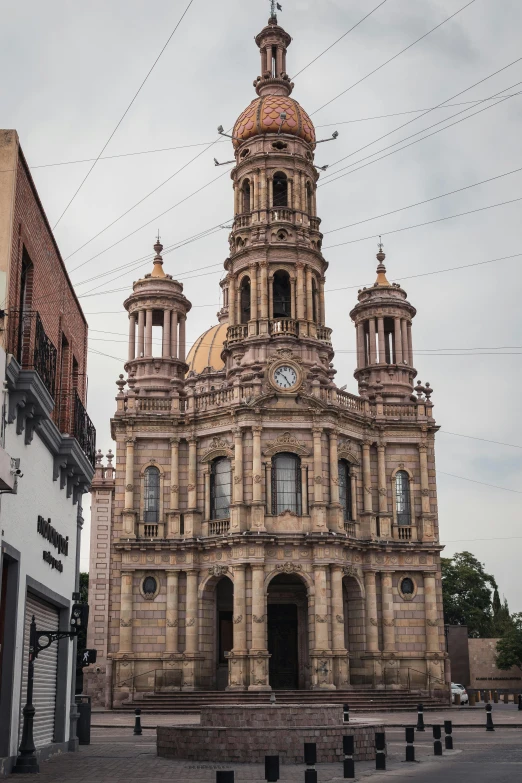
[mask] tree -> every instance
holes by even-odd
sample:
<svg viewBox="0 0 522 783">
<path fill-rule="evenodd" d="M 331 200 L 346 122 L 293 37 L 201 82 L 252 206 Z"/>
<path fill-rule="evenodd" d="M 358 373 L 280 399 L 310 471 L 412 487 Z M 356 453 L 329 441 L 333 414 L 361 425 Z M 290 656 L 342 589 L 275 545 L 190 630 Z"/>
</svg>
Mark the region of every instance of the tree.
<svg viewBox="0 0 522 783">
<path fill-rule="evenodd" d="M 503 636 L 497 641 L 497 649 L 496 664 L 499 669 L 506 670 L 516 666 L 522 669 L 522 613 L 512 615 L 510 626 L 505 632 Z"/>
<path fill-rule="evenodd" d="M 512 627 L 513 623 L 509 610 L 508 604 L 505 598 L 503 603 L 501 603 L 498 591 L 499 590 L 495 588 L 493 596 L 492 605 L 493 616 L 492 621 L 492 637 L 502 637 Z"/>
<path fill-rule="evenodd" d="M 498 588 L 493 576 L 485 572 L 484 567 L 470 552 L 465 551 L 455 554 L 453 558 L 441 558 L 444 618 L 445 624 L 460 625 L 466 625 L 468 629 L 468 635 L 473 638 L 490 637 L 493 629 L 493 612 L 491 591 Z"/>
<path fill-rule="evenodd" d="M 78 633 L 77 642 L 76 678 L 76 693 L 82 693 L 83 689 L 83 670 L 81 666 L 83 655 L 86 648 L 87 640 L 86 628 L 81 628 Z M 88 603 L 88 596 L 89 576 L 89 572 L 80 572 L 79 579 L 79 583 L 80 603 Z"/>
</svg>

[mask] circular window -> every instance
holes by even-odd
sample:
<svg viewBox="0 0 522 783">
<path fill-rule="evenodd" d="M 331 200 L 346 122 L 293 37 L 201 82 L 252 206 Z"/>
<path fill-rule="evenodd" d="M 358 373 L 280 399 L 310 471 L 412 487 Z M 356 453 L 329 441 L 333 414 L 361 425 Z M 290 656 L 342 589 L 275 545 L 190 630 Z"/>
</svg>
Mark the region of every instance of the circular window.
<svg viewBox="0 0 522 783">
<path fill-rule="evenodd" d="M 281 141 L 277 141 L 272 144 L 273 148 L 281 151 L 282 150 L 286 149 L 288 145 L 285 142 Z"/>
<path fill-rule="evenodd" d="M 415 586 L 413 581 L 410 577 L 406 577 L 401 580 L 400 586 L 400 590 L 403 596 L 408 597 L 413 597 L 415 590 Z"/>
<path fill-rule="evenodd" d="M 158 584 L 156 579 L 152 576 L 147 576 L 143 581 L 142 587 L 145 598 L 151 599 L 154 598 L 157 593 L 158 589 Z"/>
<path fill-rule="evenodd" d="M 243 159 L 247 157 L 250 153 L 250 149 L 249 148 L 245 148 L 240 154 L 240 157 Z"/>
</svg>

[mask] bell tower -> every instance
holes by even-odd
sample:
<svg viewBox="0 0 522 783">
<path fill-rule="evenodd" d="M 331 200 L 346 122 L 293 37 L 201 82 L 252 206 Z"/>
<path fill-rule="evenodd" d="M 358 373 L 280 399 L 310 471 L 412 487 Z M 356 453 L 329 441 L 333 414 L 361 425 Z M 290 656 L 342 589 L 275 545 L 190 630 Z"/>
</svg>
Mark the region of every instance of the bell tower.
<svg viewBox="0 0 522 783">
<path fill-rule="evenodd" d="M 261 54 L 261 74 L 254 83 L 258 95 L 236 121 L 232 135 L 236 164 L 231 173 L 234 190 L 234 223 L 229 239 L 230 254 L 224 265 L 228 274 L 223 284 L 224 302 L 229 324 L 223 354 L 228 379 L 251 373 L 254 367 L 264 375 L 275 352 L 285 349 L 302 362 L 305 385 L 311 383 L 311 375 L 324 387 L 330 383 L 329 366 L 332 359 L 331 330 L 325 325 L 324 276 L 328 265 L 321 253 L 322 236 L 316 208 L 316 186 L 319 175 L 314 163 L 316 140 L 314 126 L 303 108 L 290 96 L 293 86 L 286 72 L 286 54 L 292 38 L 278 24 L 275 16 L 271 16 L 267 25 L 255 38 Z"/>
</svg>

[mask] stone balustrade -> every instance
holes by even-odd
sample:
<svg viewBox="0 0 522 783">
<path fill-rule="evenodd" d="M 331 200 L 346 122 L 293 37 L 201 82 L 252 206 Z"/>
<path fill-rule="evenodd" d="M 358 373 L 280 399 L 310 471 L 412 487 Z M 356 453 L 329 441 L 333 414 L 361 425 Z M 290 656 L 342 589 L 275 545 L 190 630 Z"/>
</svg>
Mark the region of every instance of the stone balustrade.
<svg viewBox="0 0 522 783">
<path fill-rule="evenodd" d="M 270 326 L 270 331 L 273 336 L 283 335 L 286 336 L 291 335 L 297 337 L 298 333 L 298 327 L 297 322 L 293 319 L 284 318 L 282 319 L 276 319 L 271 321 Z"/>
</svg>

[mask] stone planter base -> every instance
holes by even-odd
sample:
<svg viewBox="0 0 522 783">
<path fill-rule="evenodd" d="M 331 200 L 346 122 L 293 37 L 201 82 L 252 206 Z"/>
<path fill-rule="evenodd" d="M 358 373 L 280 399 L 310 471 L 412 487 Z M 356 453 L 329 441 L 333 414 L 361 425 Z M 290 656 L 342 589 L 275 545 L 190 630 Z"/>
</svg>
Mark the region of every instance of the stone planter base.
<svg viewBox="0 0 522 783">
<path fill-rule="evenodd" d="M 178 726 L 174 727 L 157 726 L 157 752 L 160 757 L 210 762 L 240 762 L 263 763 L 265 755 L 279 755 L 282 764 L 303 763 L 304 743 L 313 742 L 317 744 L 317 762 L 338 762 L 343 759 L 342 738 L 346 735 L 353 735 L 355 739 L 355 761 L 375 759 L 375 731 L 383 731 L 383 726 L 376 724 L 353 723 L 343 724 L 342 705 L 299 705 L 247 706 L 238 704 L 216 707 L 209 707 L 202 712 L 201 725 Z"/>
</svg>

